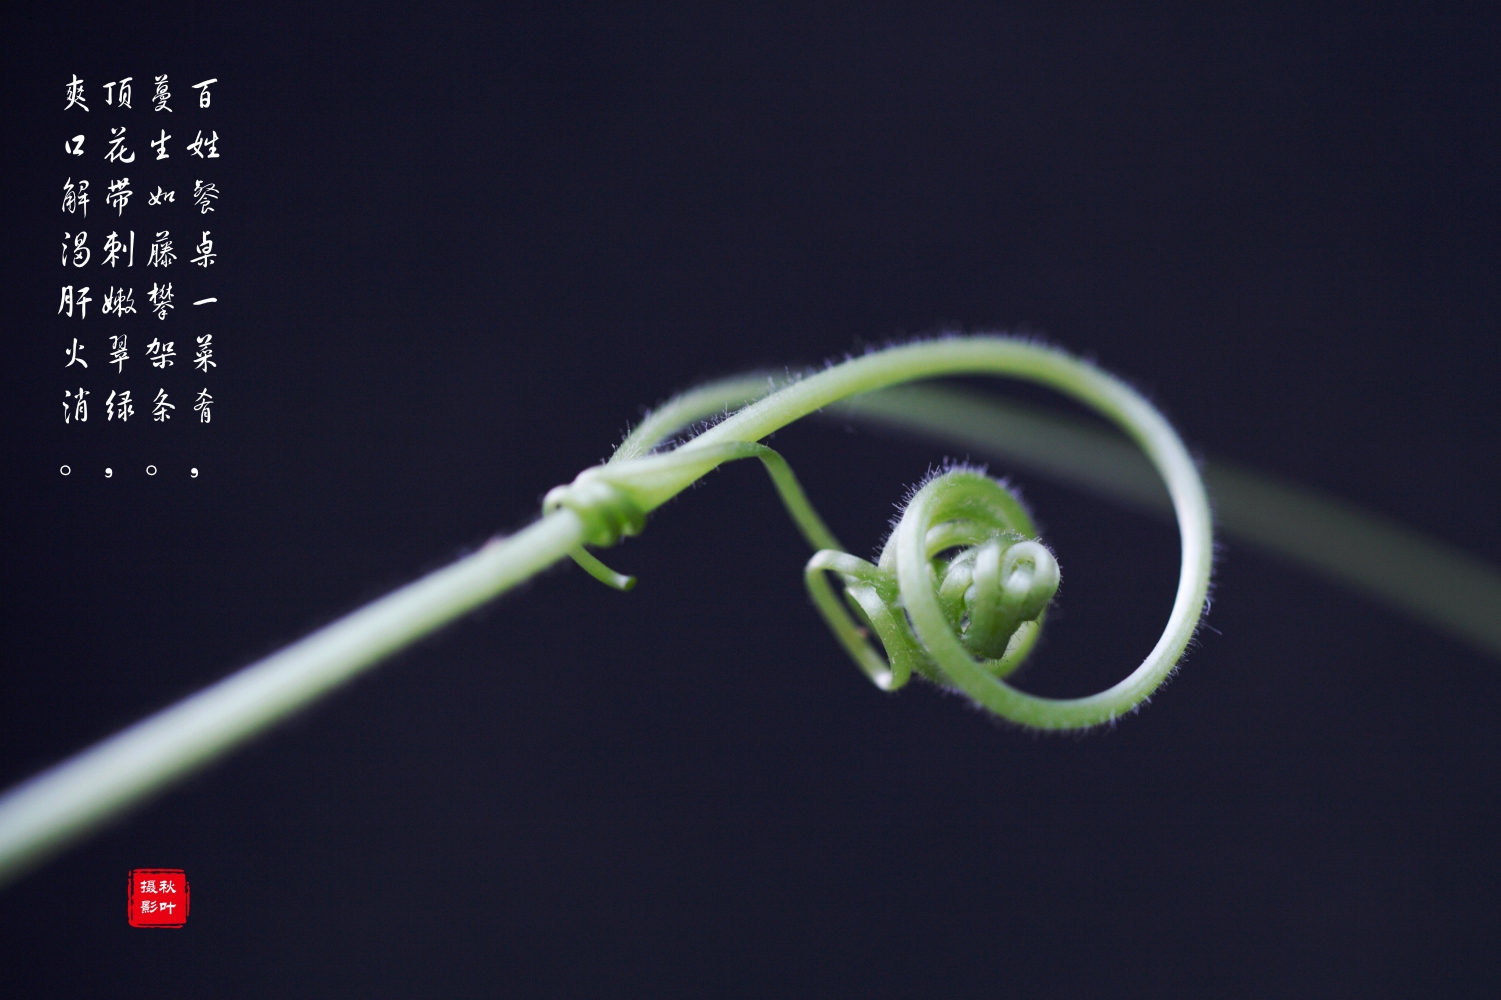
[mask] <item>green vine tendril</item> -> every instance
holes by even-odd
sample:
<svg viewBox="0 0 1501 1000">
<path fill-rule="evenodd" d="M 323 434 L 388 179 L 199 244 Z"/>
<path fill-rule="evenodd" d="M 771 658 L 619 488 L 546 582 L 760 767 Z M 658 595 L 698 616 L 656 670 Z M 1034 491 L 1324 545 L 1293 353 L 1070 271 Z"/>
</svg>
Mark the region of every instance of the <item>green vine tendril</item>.
<svg viewBox="0 0 1501 1000">
<path fill-rule="evenodd" d="M 608 585 L 627 590 L 635 581 L 604 566 L 586 547 L 606 548 L 642 531 L 651 512 L 725 462 L 755 457 L 764 464 L 794 521 L 815 551 L 804 575 L 815 605 L 851 656 L 878 686 L 894 691 L 915 673 L 965 693 L 989 711 L 1023 725 L 1044 729 L 1082 728 L 1105 723 L 1140 706 L 1170 673 L 1191 639 L 1207 599 L 1213 547 L 1210 509 L 1197 468 L 1168 422 L 1133 389 L 1090 364 L 1047 346 L 1004 336 L 956 336 L 886 348 L 783 385 L 759 376 L 717 382 L 678 397 L 649 415 L 607 461 L 546 494 L 541 519 L 377 600 L 60 763 L 0 796 L 0 883 L 310 704 L 375 664 L 569 556 Z M 1077 399 L 1122 428 L 1161 474 L 1179 525 L 1182 559 L 1177 593 L 1163 635 L 1138 668 L 1108 690 L 1083 699 L 1047 699 L 1025 694 L 1003 680 L 1032 649 L 1058 581 L 1057 562 L 1036 537 L 1029 515 L 1003 485 L 971 469 L 950 469 L 919 488 L 875 565 L 848 554 L 816 514 L 786 462 L 760 439 L 805 416 L 854 397 L 929 377 L 987 374 L 1030 380 Z M 674 435 L 716 415 L 724 418 L 674 447 L 662 448 Z M 842 600 L 828 581 L 831 575 L 844 587 Z"/>
<path fill-rule="evenodd" d="M 1028 513 L 1005 485 L 972 469 L 953 469 L 931 479 L 913 496 L 875 564 L 828 547 L 816 553 L 806 566 L 805 580 L 812 599 L 838 639 L 865 673 L 883 690 L 894 690 L 906 684 L 914 672 L 936 683 L 963 689 L 962 672 L 954 670 L 921 635 L 936 627 L 956 638 L 967 661 L 975 657 L 994 678 L 1007 676 L 1023 663 L 1037 641 L 1047 607 L 1060 585 L 1059 567 L 1051 551 L 1037 540 Z M 940 610 L 940 619 L 920 620 L 922 602 L 903 592 L 902 552 L 908 532 L 916 535 L 921 566 L 914 578 Z M 841 603 L 827 581 L 829 573 L 841 578 L 848 607 Z M 873 631 L 886 651 L 885 657 L 868 642 Z"/>
<path fill-rule="evenodd" d="M 1208 503 L 1195 465 L 1165 419 L 1134 390 L 1091 365 L 1054 349 L 1010 338 L 976 337 L 913 344 L 846 362 L 770 394 L 668 451 L 650 451 L 684 426 L 755 395 L 764 384 L 742 379 L 703 388 L 649 416 L 608 462 L 547 493 L 543 516 L 567 509 L 582 522 L 582 540 L 568 554 L 596 579 L 626 591 L 636 580 L 608 568 L 583 546 L 608 547 L 642 531 L 651 510 L 724 462 L 756 457 L 764 463 L 787 510 L 815 552 L 804 574 L 814 604 L 848 654 L 879 688 L 896 691 L 915 674 L 964 693 L 988 711 L 1017 723 L 1043 729 L 1074 729 L 1105 723 L 1140 706 L 1171 673 L 1193 633 L 1206 602 L 1213 542 Z M 1178 595 L 1162 638 L 1143 663 L 1117 686 L 1086 698 L 1052 699 L 1028 695 L 1003 681 L 1031 654 L 1060 581 L 1058 562 L 1036 535 L 1029 513 L 1005 485 L 975 470 L 955 467 L 933 478 L 916 490 L 875 565 L 845 552 L 813 508 L 789 466 L 777 452 L 753 440 L 852 392 L 831 392 L 826 384 L 858 371 L 864 391 L 932 374 L 984 372 L 1030 379 L 1073 396 L 1112 419 L 1135 440 L 1163 476 L 1179 519 L 1184 554 Z M 928 360 L 939 353 L 933 371 L 887 379 L 861 368 L 878 368 L 895 358 Z M 843 585 L 842 601 L 828 580 L 832 574 Z"/>
</svg>

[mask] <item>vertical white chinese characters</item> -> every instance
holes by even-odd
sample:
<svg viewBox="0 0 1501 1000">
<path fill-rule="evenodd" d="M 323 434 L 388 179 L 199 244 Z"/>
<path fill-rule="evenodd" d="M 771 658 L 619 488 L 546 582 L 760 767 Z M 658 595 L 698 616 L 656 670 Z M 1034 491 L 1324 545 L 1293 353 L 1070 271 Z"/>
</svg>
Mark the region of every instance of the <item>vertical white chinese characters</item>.
<svg viewBox="0 0 1501 1000">
<path fill-rule="evenodd" d="M 223 248 L 214 231 L 222 192 L 217 167 L 226 149 L 214 116 L 219 78 L 210 77 L 183 87 L 165 72 L 93 83 L 73 72 L 66 77 L 63 98 L 64 132 L 60 206 L 63 217 L 60 259 L 63 274 L 54 315 L 62 337 L 64 378 L 61 398 L 64 424 L 82 427 L 102 412 L 105 424 L 128 424 L 139 412 L 160 426 L 183 420 L 211 423 L 217 370 L 215 334 L 207 320 L 219 306 L 218 271 Z M 179 333 L 184 307 L 194 314 L 194 322 Z"/>
</svg>

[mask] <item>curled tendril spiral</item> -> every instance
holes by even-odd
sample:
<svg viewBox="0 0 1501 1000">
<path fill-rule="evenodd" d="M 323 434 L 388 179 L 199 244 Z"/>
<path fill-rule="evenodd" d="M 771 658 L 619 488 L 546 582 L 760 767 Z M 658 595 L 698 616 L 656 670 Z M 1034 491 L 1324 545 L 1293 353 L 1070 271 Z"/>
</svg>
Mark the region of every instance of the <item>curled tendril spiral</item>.
<svg viewBox="0 0 1501 1000">
<path fill-rule="evenodd" d="M 972 469 L 953 469 L 931 479 L 914 495 L 875 565 L 842 551 L 822 549 L 808 562 L 804 578 L 814 603 L 855 662 L 883 690 L 894 690 L 906 684 L 914 672 L 938 684 L 958 687 L 943 663 L 915 633 L 903 595 L 897 542 L 910 530 L 920 539 L 923 569 L 918 578 L 937 600 L 943 621 L 924 624 L 948 630 L 964 649 L 966 658 L 975 657 L 995 677 L 1007 676 L 1023 663 L 1036 643 L 1048 606 L 1060 584 L 1060 569 L 1051 551 L 1035 539 L 1035 530 L 1025 508 L 1004 485 Z M 842 605 L 828 583 L 828 573 L 840 577 L 849 607 Z M 885 649 L 885 658 L 868 641 L 873 631 Z"/>
<path fill-rule="evenodd" d="M 1045 729 L 1077 729 L 1106 723 L 1139 707 L 1170 674 L 1190 639 L 1206 603 L 1212 551 L 1212 524 L 1202 482 L 1180 439 L 1154 407 L 1128 386 L 1086 362 L 1047 347 L 1006 337 L 957 337 L 893 348 L 839 365 L 760 397 L 765 380 L 744 379 L 712 384 L 676 399 L 648 417 L 605 464 L 583 471 L 572 483 L 555 488 L 544 499 L 544 514 L 571 511 L 582 529 L 570 555 L 599 581 L 628 590 L 636 580 L 607 568 L 583 546 L 607 547 L 642 530 L 651 511 L 724 462 L 755 457 L 763 462 L 794 522 L 815 551 L 804 577 L 814 604 L 857 665 L 883 690 L 898 690 L 915 674 L 964 693 L 984 708 L 1015 723 Z M 1116 423 L 1142 448 L 1163 476 L 1178 516 L 1183 549 L 1178 593 L 1163 636 L 1137 669 L 1108 690 L 1084 698 L 1050 699 L 1024 693 L 1004 681 L 1032 652 L 1061 578 L 1057 560 L 1037 536 L 1029 514 L 1005 485 L 972 468 L 951 468 L 917 489 L 875 564 L 847 553 L 814 510 L 784 458 L 757 440 L 806 414 L 851 395 L 928 376 L 985 372 L 1030 379 L 1077 398 Z M 670 450 L 652 451 L 681 428 L 727 408 L 735 410 L 727 419 Z"/>
</svg>

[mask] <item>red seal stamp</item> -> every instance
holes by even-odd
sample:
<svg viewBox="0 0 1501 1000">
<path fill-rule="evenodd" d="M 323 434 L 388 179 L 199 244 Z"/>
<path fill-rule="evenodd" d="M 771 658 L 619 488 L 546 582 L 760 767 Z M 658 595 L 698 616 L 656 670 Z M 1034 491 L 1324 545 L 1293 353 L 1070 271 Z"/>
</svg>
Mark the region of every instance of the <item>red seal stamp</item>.
<svg viewBox="0 0 1501 1000">
<path fill-rule="evenodd" d="M 129 872 L 128 897 L 128 923 L 134 927 L 165 928 L 180 928 L 185 925 L 189 911 L 189 885 L 181 869 L 136 869 Z"/>
</svg>

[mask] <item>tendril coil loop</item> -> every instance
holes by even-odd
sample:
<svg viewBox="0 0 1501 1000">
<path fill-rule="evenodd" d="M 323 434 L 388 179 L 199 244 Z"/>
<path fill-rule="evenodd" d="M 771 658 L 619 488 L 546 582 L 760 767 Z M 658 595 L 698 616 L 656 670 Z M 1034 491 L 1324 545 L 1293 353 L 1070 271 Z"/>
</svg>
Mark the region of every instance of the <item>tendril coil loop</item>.
<svg viewBox="0 0 1501 1000">
<path fill-rule="evenodd" d="M 645 528 L 646 514 L 627 490 L 608 479 L 604 466 L 583 470 L 573 483 L 553 488 L 544 499 L 544 513 L 564 507 L 578 515 L 583 523 L 586 544 L 602 547 L 612 547 L 625 536 L 636 536 Z"/>
<path fill-rule="evenodd" d="M 1212 518 L 1198 469 L 1166 419 L 1135 390 L 1085 361 L 1039 344 L 1002 336 L 974 336 L 915 343 L 853 359 L 766 393 L 765 379 L 745 378 L 711 384 L 672 400 L 647 418 L 604 465 L 588 469 L 544 498 L 544 514 L 570 510 L 580 520 L 582 542 L 569 553 L 593 577 L 626 590 L 636 581 L 603 565 L 582 546 L 607 547 L 641 531 L 650 512 L 724 462 L 755 457 L 765 465 L 787 510 L 815 552 L 805 569 L 805 582 L 815 606 L 856 664 L 883 690 L 900 689 L 914 674 L 971 697 L 980 707 L 1018 724 L 1044 729 L 1078 729 L 1105 724 L 1140 707 L 1170 675 L 1191 639 L 1207 601 L 1213 546 Z M 1162 636 L 1137 669 L 1107 690 L 1082 698 L 1052 699 L 1026 694 L 1004 681 L 1032 652 L 1061 579 L 1057 559 L 1038 538 L 1029 513 L 1005 485 L 976 469 L 953 467 L 927 481 L 913 494 L 875 564 L 851 555 L 835 539 L 805 496 L 785 459 L 758 440 L 806 414 L 850 396 L 927 377 L 985 373 L 1028 379 L 1073 397 L 1118 425 L 1145 453 L 1163 477 L 1178 519 L 1182 553 L 1178 592 Z M 730 414 L 724 420 L 668 451 L 652 451 L 674 433 L 717 412 Z"/>
<path fill-rule="evenodd" d="M 640 534 L 648 512 L 678 490 L 675 484 L 682 479 L 693 481 L 724 462 L 748 458 L 760 458 L 795 524 L 815 549 L 840 546 L 808 500 L 786 460 L 774 450 L 755 442 L 733 442 L 709 447 L 683 447 L 667 452 L 612 462 L 585 470 L 570 484 L 553 488 L 544 498 L 544 515 L 563 507 L 578 515 L 585 529 L 585 543 L 601 547 L 614 546 L 622 537 Z M 569 555 L 592 576 L 617 589 L 630 590 L 637 580 L 609 569 L 580 545 Z"/>
<path fill-rule="evenodd" d="M 1060 584 L 1060 570 L 1051 550 L 1039 542 L 1027 511 L 1005 485 L 976 470 L 957 467 L 931 479 L 915 493 L 875 565 L 844 552 L 826 549 L 816 553 L 806 566 L 805 579 L 811 597 L 833 632 L 861 669 L 883 690 L 899 689 L 916 673 L 935 683 L 957 689 L 962 686 L 914 629 L 902 583 L 915 577 L 941 609 L 942 623 L 925 623 L 946 629 L 963 649 L 966 660 L 974 658 L 994 677 L 1007 676 L 1023 663 L 1036 643 L 1048 606 Z M 910 530 L 920 539 L 922 567 L 917 574 L 901 574 L 898 541 Z M 831 573 L 843 583 L 845 602 L 841 603 L 827 580 Z M 868 641 L 871 631 L 879 638 L 885 657 Z"/>
</svg>

